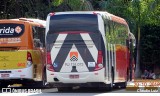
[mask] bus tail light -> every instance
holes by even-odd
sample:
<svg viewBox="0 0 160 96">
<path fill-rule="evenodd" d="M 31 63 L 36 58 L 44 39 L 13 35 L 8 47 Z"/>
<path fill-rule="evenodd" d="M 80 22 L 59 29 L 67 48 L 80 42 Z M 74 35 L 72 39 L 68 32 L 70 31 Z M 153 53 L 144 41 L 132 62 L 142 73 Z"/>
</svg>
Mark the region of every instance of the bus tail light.
<svg viewBox="0 0 160 96">
<path fill-rule="evenodd" d="M 97 13 L 95 12 L 92 13 L 95 15 L 97 15 Z"/>
<path fill-rule="evenodd" d="M 53 12 L 48 14 L 51 16 L 55 15 L 55 13 Z"/>
<path fill-rule="evenodd" d="M 32 64 L 32 56 L 30 52 L 27 52 L 27 67 L 31 66 Z"/>
<path fill-rule="evenodd" d="M 51 55 L 50 52 L 47 52 L 47 65 L 46 66 L 47 70 L 52 71 L 54 71 L 51 59 Z"/>
<path fill-rule="evenodd" d="M 98 51 L 98 55 L 97 62 L 95 67 L 95 71 L 98 70 L 102 69 L 103 67 L 103 55 L 101 50 Z"/>
</svg>

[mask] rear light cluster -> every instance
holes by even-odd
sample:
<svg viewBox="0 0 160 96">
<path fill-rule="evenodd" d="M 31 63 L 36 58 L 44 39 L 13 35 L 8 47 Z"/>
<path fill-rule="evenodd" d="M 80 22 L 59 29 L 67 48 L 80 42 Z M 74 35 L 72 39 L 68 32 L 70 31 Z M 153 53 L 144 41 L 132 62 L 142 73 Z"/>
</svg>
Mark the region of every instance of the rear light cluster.
<svg viewBox="0 0 160 96">
<path fill-rule="evenodd" d="M 95 67 L 95 71 L 98 70 L 102 69 L 103 67 L 103 55 L 101 50 L 98 51 L 98 55 L 97 62 Z"/>
<path fill-rule="evenodd" d="M 52 71 L 54 71 L 51 59 L 51 55 L 50 52 L 47 52 L 47 65 L 46 66 L 47 70 Z"/>
<path fill-rule="evenodd" d="M 32 61 L 32 56 L 30 52 L 27 52 L 27 67 L 31 66 L 33 62 Z"/>
<path fill-rule="evenodd" d="M 95 15 L 97 15 L 97 13 L 95 12 L 92 13 Z"/>
<path fill-rule="evenodd" d="M 50 17 L 51 16 L 55 15 L 54 11 L 53 13 L 49 13 Z"/>
</svg>

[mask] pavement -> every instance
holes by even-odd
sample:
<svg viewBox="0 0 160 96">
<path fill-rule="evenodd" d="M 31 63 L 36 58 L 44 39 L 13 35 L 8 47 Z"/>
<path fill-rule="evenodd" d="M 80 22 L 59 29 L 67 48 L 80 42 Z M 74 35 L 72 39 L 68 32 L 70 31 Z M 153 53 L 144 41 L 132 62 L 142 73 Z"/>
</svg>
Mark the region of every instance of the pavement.
<svg viewBox="0 0 160 96">
<path fill-rule="evenodd" d="M 127 83 L 127 85 L 126 90 L 131 91 L 143 90 L 144 91 L 149 92 L 156 91 L 154 92 L 159 91 L 160 93 L 160 79 L 134 79 L 136 80 Z"/>
</svg>

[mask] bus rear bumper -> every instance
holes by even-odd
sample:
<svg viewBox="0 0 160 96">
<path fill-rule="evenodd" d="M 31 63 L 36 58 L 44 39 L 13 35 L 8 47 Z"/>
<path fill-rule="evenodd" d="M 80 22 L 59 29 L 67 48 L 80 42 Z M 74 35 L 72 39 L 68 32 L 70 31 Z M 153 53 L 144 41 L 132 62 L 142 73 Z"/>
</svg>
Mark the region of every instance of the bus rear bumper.
<svg viewBox="0 0 160 96">
<path fill-rule="evenodd" d="M 104 75 L 105 70 L 104 68 L 102 69 L 97 71 L 91 72 L 81 72 L 77 73 L 79 72 L 64 73 L 56 72 L 52 72 L 47 70 L 47 83 L 76 83 L 74 84 L 79 83 L 88 83 L 92 82 L 90 83 L 95 82 L 104 82 L 105 84 L 105 73 Z"/>
<path fill-rule="evenodd" d="M 0 70 L 0 82 L 2 80 L 6 80 L 19 79 L 33 79 L 33 66 L 29 66 L 29 67 L 21 69 L 14 69 L 4 70 Z"/>
</svg>

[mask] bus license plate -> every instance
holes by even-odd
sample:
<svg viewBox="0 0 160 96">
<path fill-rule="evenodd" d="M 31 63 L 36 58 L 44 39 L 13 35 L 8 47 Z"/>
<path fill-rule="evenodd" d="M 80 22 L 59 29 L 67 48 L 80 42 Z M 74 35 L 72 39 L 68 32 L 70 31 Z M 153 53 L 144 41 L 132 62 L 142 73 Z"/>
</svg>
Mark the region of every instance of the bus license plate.
<svg viewBox="0 0 160 96">
<path fill-rule="evenodd" d="M 11 75 L 7 74 L 1 74 L 1 77 L 3 78 L 7 78 Z"/>
<path fill-rule="evenodd" d="M 78 79 L 79 77 L 79 75 L 69 75 L 70 79 Z"/>
</svg>

